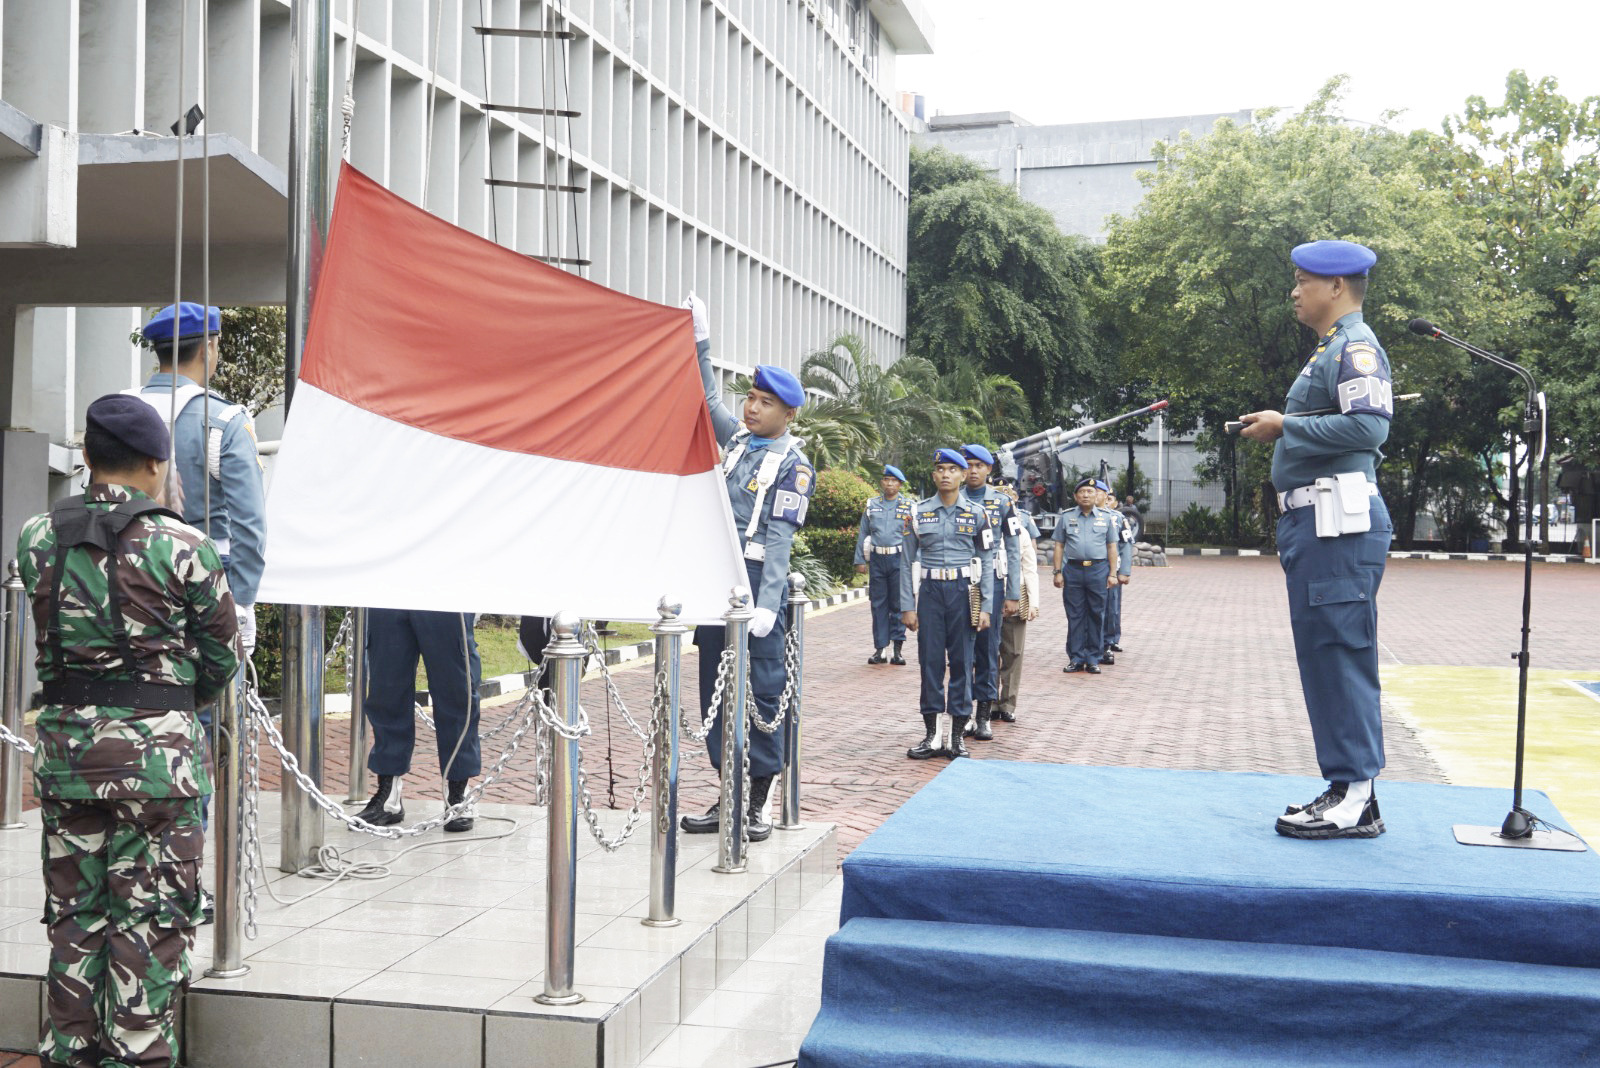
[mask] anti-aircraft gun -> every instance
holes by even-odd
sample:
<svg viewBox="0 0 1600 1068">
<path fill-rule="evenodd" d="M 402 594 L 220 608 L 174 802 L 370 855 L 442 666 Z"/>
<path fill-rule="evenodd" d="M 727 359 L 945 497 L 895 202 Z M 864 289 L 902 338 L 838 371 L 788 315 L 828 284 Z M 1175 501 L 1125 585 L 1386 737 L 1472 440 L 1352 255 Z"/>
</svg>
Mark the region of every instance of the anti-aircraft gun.
<svg viewBox="0 0 1600 1068">
<path fill-rule="evenodd" d="M 1069 430 L 1056 427 L 999 446 L 997 459 L 1001 476 L 1016 480 L 1020 506 L 1033 514 L 1042 534 L 1053 529 L 1056 517 L 1064 508 L 1071 506 L 1071 487 L 1066 485 L 1062 455 L 1078 447 L 1098 432 L 1128 420 L 1158 412 L 1168 407 L 1168 401 L 1163 399 L 1141 408 L 1098 422 Z"/>
</svg>

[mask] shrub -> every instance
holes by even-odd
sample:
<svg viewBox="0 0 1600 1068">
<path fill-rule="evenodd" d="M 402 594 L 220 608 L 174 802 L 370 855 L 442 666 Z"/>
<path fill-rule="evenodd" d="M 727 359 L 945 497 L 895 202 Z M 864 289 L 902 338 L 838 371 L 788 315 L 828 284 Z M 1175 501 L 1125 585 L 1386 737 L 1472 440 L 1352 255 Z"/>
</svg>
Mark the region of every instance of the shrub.
<svg viewBox="0 0 1600 1068">
<path fill-rule="evenodd" d="M 263 696 L 278 697 L 282 691 L 282 661 L 283 615 L 282 606 L 274 604 L 261 604 L 256 607 L 258 629 L 257 646 L 252 658 L 256 671 L 260 692 Z M 324 656 L 331 649 L 330 645 L 337 633 L 348 609 L 331 606 L 324 611 Z M 342 655 L 336 659 L 334 666 L 341 667 L 344 659 Z"/>
<path fill-rule="evenodd" d="M 795 535 L 791 551 L 790 571 L 802 574 L 806 580 L 805 592 L 812 598 L 826 596 L 833 592 L 839 584 L 824 563 L 815 554 L 806 533 L 802 531 Z"/>
<path fill-rule="evenodd" d="M 857 528 L 806 528 L 805 538 L 812 552 L 835 580 L 848 583 L 853 573 L 853 563 L 857 532 Z"/>
<path fill-rule="evenodd" d="M 866 504 L 874 494 L 873 487 L 864 479 L 850 470 L 830 469 L 818 473 L 807 516 L 808 531 L 823 528 L 857 527 Z"/>
<path fill-rule="evenodd" d="M 1213 510 L 1192 502 L 1186 510 L 1172 519 L 1169 541 L 1181 544 L 1215 544 L 1224 540 L 1228 527 L 1223 517 Z"/>
</svg>

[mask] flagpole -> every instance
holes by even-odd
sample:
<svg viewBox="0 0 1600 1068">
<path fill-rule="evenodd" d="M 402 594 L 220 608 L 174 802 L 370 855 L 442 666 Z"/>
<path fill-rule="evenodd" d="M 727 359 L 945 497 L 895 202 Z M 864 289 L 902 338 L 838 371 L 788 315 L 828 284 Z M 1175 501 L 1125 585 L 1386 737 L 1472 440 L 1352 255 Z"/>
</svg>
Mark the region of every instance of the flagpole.
<svg viewBox="0 0 1600 1068">
<path fill-rule="evenodd" d="M 286 417 L 293 398 L 309 321 L 311 301 L 328 225 L 329 106 L 331 94 L 332 0 L 298 0 L 290 9 L 292 95 L 289 144 L 289 254 L 286 292 L 287 328 L 284 405 Z M 283 636 L 283 699 L 282 732 L 287 747 L 310 778 L 321 785 L 323 750 L 323 607 L 319 605 L 285 605 Z M 313 864 L 324 839 L 321 813 L 291 775 L 282 776 L 282 829 L 280 868 L 293 873 Z"/>
</svg>

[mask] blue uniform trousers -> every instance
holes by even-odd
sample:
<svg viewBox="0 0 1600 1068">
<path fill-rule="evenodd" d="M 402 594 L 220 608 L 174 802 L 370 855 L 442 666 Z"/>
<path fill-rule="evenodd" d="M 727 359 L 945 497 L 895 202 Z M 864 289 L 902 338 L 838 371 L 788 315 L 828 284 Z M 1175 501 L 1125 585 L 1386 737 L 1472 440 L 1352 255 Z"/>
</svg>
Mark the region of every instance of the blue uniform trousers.
<svg viewBox="0 0 1600 1068">
<path fill-rule="evenodd" d="M 1324 777 L 1335 783 L 1374 779 L 1385 765 L 1381 719 L 1376 600 L 1392 535 L 1392 524 L 1384 502 L 1375 496 L 1370 506 L 1372 531 L 1329 538 L 1317 538 L 1313 506 L 1286 511 L 1276 527 L 1280 562 L 1285 574 L 1296 655 L 1319 764 Z"/>
<path fill-rule="evenodd" d="M 921 713 L 948 713 L 953 716 L 968 716 L 972 713 L 971 672 L 975 637 L 980 637 L 971 625 L 968 595 L 969 580 L 961 578 L 952 580 L 923 579 L 918 598 L 918 655 L 921 674 Z"/>
<path fill-rule="evenodd" d="M 1071 662 L 1098 665 L 1104 651 L 1104 624 L 1109 566 L 1106 560 L 1098 560 L 1088 566 L 1063 563 L 1063 599 L 1069 627 L 1067 650 Z"/>
<path fill-rule="evenodd" d="M 1120 643 L 1121 631 L 1121 615 L 1123 586 L 1119 585 L 1107 590 L 1103 639 L 1105 646 Z"/>
<path fill-rule="evenodd" d="M 902 570 L 906 558 L 904 554 L 885 554 L 871 553 L 868 561 L 869 593 L 871 606 L 874 649 L 883 649 L 892 641 L 903 641 L 907 635 L 902 619 L 903 610 L 900 604 L 900 589 Z"/>
<path fill-rule="evenodd" d="M 1005 581 L 996 576 L 992 580 L 985 609 L 990 613 L 991 625 L 987 630 L 975 633 L 973 641 L 972 668 L 972 700 L 996 702 L 999 697 L 999 666 Z"/>
<path fill-rule="evenodd" d="M 762 637 L 749 639 L 750 662 L 749 681 L 759 716 L 769 723 L 777 716 L 778 706 L 785 684 L 784 647 L 788 611 L 785 604 L 770 632 Z M 709 710 L 726 635 L 725 626 L 700 626 L 695 629 L 694 642 L 699 651 L 699 690 L 701 710 Z M 784 761 L 783 730 L 768 734 L 748 725 L 746 731 L 749 742 L 750 776 L 755 777 L 775 776 L 781 772 Z M 706 739 L 712 766 L 720 771 L 722 743 L 721 713 Z M 746 561 L 751 590 L 759 588 L 762 566 L 760 562 Z"/>
<path fill-rule="evenodd" d="M 409 772 L 415 741 L 415 677 L 419 656 L 425 665 L 435 724 L 436 743 L 441 774 L 448 780 L 467 779 L 481 774 L 478 682 L 482 668 L 470 624 L 465 629 L 465 645 L 463 649 L 463 619 L 459 613 L 369 608 L 367 637 L 368 681 L 365 711 L 374 736 L 367 767 L 377 775 L 403 775 Z"/>
</svg>

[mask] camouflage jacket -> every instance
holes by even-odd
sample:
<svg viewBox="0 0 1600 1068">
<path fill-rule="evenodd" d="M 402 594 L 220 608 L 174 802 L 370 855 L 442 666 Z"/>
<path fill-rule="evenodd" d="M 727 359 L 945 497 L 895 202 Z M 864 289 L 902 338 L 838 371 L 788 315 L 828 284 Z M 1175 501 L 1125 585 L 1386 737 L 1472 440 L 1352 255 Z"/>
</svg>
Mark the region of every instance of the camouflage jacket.
<svg viewBox="0 0 1600 1068">
<path fill-rule="evenodd" d="M 215 545 L 200 532 L 165 515 L 145 515 L 134 520 L 120 535 L 125 548 L 117 569 L 124 622 L 136 662 L 123 663 L 110 620 L 106 553 L 92 546 L 75 546 L 65 553 L 61 599 L 62 660 L 67 673 L 101 678 L 194 686 L 197 703 L 208 704 L 231 680 L 239 664 L 235 607 Z M 45 704 L 38 715 L 34 771 L 36 796 L 67 800 L 116 799 L 196 796 L 211 792 L 203 762 L 202 731 L 196 712 Z M 56 537 L 49 513 L 30 518 L 20 533 L 17 558 L 32 608 L 40 682 L 54 681 L 64 674 L 47 647 L 48 614 L 55 575 Z M 97 501 L 107 508 L 144 495 L 121 485 L 93 484 L 85 497 L 92 511 Z"/>
</svg>

